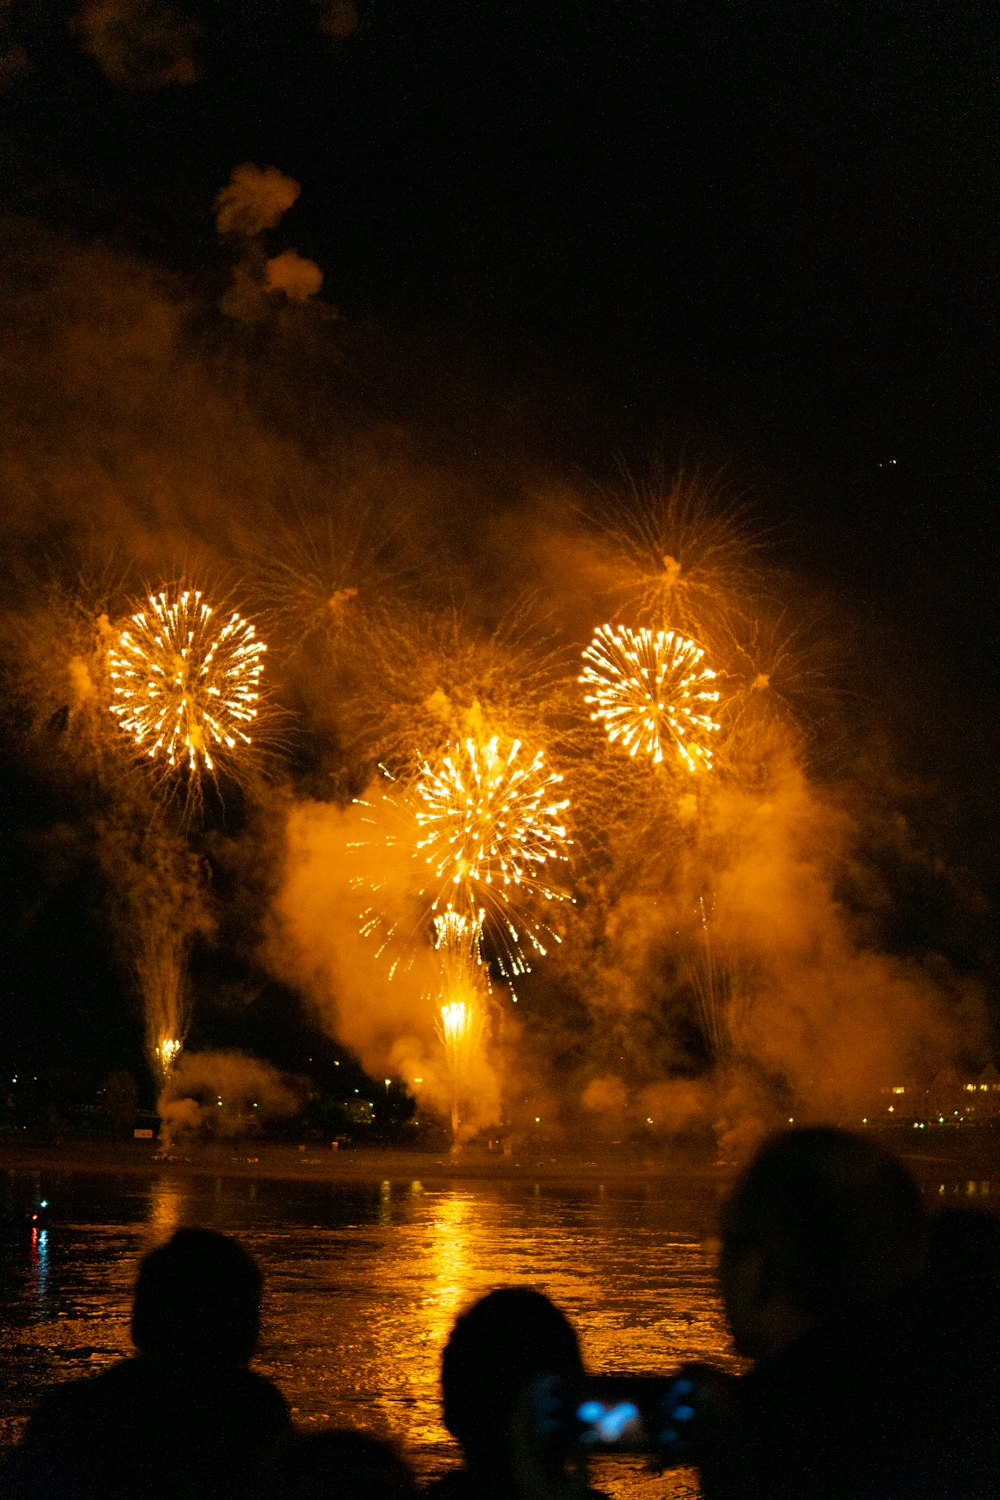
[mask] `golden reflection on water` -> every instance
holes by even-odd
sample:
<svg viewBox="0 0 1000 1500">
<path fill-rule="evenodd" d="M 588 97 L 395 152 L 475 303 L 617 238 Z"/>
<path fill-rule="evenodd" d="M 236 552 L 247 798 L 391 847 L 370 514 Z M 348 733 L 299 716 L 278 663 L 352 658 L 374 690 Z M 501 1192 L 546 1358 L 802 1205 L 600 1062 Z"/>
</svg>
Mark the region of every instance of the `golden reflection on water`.
<svg viewBox="0 0 1000 1500">
<path fill-rule="evenodd" d="M 490 1288 L 505 1284 L 534 1284 L 564 1309 L 580 1334 L 585 1357 L 592 1368 L 613 1371 L 668 1370 L 679 1357 L 727 1357 L 710 1261 L 701 1247 L 702 1231 L 712 1215 L 712 1189 L 703 1185 L 558 1185 L 548 1182 L 286 1182 L 163 1175 L 144 1180 L 80 1179 L 61 1211 L 56 1258 L 48 1271 L 26 1256 L 20 1327 L 0 1335 L 0 1357 L 8 1355 L 18 1383 L 19 1423 L 39 1382 L 96 1372 L 128 1352 L 128 1309 L 139 1256 L 184 1224 L 201 1224 L 237 1235 L 260 1261 L 265 1277 L 265 1321 L 257 1367 L 283 1389 L 300 1425 L 358 1425 L 387 1431 L 401 1440 L 423 1479 L 458 1460 L 440 1417 L 440 1355 L 457 1313 Z M 655 1481 L 633 1460 L 602 1467 L 600 1486 L 616 1500 L 668 1500 L 693 1493 L 688 1476 L 678 1472 Z M 29 1331 L 23 1324 L 29 1287 L 39 1319 Z"/>
<path fill-rule="evenodd" d="M 159 1245 L 168 1239 L 184 1223 L 185 1184 L 180 1180 L 166 1176 L 158 1176 L 150 1181 L 149 1208 L 147 1220 L 147 1234 L 150 1245 Z"/>
<path fill-rule="evenodd" d="M 711 1232 L 720 1182 L 693 1175 L 631 1183 L 505 1181 L 305 1181 L 152 1175 L 148 1178 L 64 1174 L 53 1184 L 12 1172 L 5 1184 L 12 1210 L 49 1196 L 54 1213 L 47 1233 L 10 1246 L 7 1283 L 0 1282 L 0 1360 L 7 1372 L 7 1410 L 0 1414 L 0 1440 L 14 1438 L 38 1389 L 47 1383 L 99 1371 L 130 1351 L 127 1316 L 140 1255 L 184 1224 L 200 1224 L 237 1235 L 258 1259 L 265 1275 L 265 1328 L 257 1367 L 284 1390 L 300 1424 L 382 1427 L 400 1438 L 423 1479 L 456 1461 L 441 1419 L 438 1380 L 441 1352 L 457 1312 L 494 1285 L 536 1285 L 562 1307 L 578 1330 L 587 1364 L 606 1372 L 669 1372 L 681 1359 L 707 1359 L 735 1369 L 717 1296 Z M 604 1462 L 594 1480 L 615 1500 L 675 1500 L 698 1493 L 689 1471 L 672 1471 L 655 1480 L 636 1459 Z M 920 1176 L 930 1205 L 996 1207 L 999 1186 L 988 1162 L 950 1173 L 935 1161 Z"/>
<path fill-rule="evenodd" d="M 473 1199 L 467 1194 L 454 1192 L 438 1196 L 425 1248 L 428 1264 L 426 1278 L 428 1292 L 422 1303 L 423 1334 L 426 1341 L 436 1348 L 442 1348 L 454 1321 L 467 1297 L 470 1256 L 469 1223 L 474 1207 Z"/>
</svg>

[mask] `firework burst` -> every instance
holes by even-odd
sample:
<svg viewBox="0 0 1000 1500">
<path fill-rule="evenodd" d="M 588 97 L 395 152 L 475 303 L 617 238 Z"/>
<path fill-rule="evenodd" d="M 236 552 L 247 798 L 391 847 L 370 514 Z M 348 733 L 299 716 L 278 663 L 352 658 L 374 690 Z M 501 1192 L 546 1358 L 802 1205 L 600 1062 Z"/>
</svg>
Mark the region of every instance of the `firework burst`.
<svg viewBox="0 0 1000 1500">
<path fill-rule="evenodd" d="M 527 737 L 550 711 L 565 669 L 565 661 L 534 628 L 527 610 L 515 610 L 488 635 L 481 634 L 459 611 L 453 609 L 421 615 L 411 612 L 386 619 L 372 646 L 364 687 L 347 713 L 353 721 L 352 737 L 366 746 L 368 756 L 402 767 L 419 765 L 430 755 L 470 735 L 479 741 L 498 728 L 511 737 Z"/>
<path fill-rule="evenodd" d="M 345 513 L 298 514 L 292 526 L 276 518 L 269 531 L 267 550 L 256 564 L 257 591 L 277 632 L 299 646 L 317 635 L 332 644 L 365 640 L 379 630 L 391 601 L 407 594 L 418 567 L 409 550 L 405 520 L 359 501 Z"/>
<path fill-rule="evenodd" d="M 387 850 L 402 851 L 406 865 L 403 877 L 388 864 L 385 876 L 357 877 L 369 900 L 360 920 L 365 935 L 382 934 L 381 953 L 393 938 L 404 944 L 393 971 L 421 932 L 433 931 L 435 946 L 461 963 L 470 955 L 476 967 L 487 962 L 487 950 L 508 980 L 529 970 L 528 950 L 544 956 L 549 940 L 559 941 L 539 912 L 544 905 L 572 899 L 559 882 L 558 869 L 566 864 L 571 841 L 564 820 L 569 801 L 559 796 L 562 778 L 548 769 L 542 752 L 526 753 L 520 740 L 494 736 L 459 740 L 434 762 L 425 760 L 415 779 L 398 783 L 382 769 L 394 790 L 372 800 L 359 799 L 364 821 L 376 829 Z M 370 856 L 377 839 L 368 839 L 353 845 Z M 410 898 L 400 902 L 398 884 L 407 885 Z M 412 900 L 418 903 L 418 916 L 412 917 Z"/>
<path fill-rule="evenodd" d="M 541 750 L 530 756 L 517 738 L 503 743 L 497 735 L 481 742 L 471 737 L 453 745 L 435 766 L 425 761 L 416 784 L 419 855 L 431 874 L 432 913 L 450 912 L 464 919 L 478 944 L 487 925 L 496 933 L 502 970 L 510 977 L 528 969 L 523 943 L 545 955 L 545 928 L 528 910 L 531 897 L 548 902 L 566 900 L 566 894 L 550 876 L 550 867 L 566 861 L 568 838 L 564 817 L 569 801 L 557 797 L 562 778 L 547 769 Z"/>
<path fill-rule="evenodd" d="M 712 751 L 707 741 L 719 726 L 710 712 L 721 696 L 713 685 L 717 674 L 703 664 L 704 651 L 693 641 L 673 631 L 632 630 L 623 626 L 603 625 L 583 654 L 588 664 L 578 680 L 593 690 L 585 696 L 585 702 L 594 706 L 590 717 L 603 723 L 610 742 L 620 741 L 633 757 L 641 754 L 657 765 L 675 757 L 691 772 L 711 766 Z"/>
<path fill-rule="evenodd" d="M 151 594 L 143 607 L 135 612 L 107 653 L 112 687 L 111 712 L 144 753 L 172 769 L 186 765 L 193 777 L 216 772 L 216 760 L 227 760 L 251 745 L 249 730 L 258 712 L 265 645 L 256 639 L 254 627 L 236 613 L 216 613 L 197 590 Z"/>
</svg>

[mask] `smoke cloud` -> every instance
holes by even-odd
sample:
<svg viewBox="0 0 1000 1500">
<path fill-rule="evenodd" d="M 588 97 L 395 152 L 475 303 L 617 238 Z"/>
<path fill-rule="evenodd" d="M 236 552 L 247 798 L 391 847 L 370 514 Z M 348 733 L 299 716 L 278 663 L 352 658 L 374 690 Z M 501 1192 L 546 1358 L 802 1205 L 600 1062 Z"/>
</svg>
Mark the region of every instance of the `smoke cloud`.
<svg viewBox="0 0 1000 1500">
<path fill-rule="evenodd" d="M 237 1138 L 257 1133 L 265 1121 L 292 1116 L 301 1106 L 306 1086 L 301 1080 L 292 1079 L 262 1060 L 234 1051 L 181 1052 L 169 1074 L 156 1106 L 161 1120 L 161 1148 L 170 1150 L 188 1135 L 203 1134 L 225 1138 Z"/>
<path fill-rule="evenodd" d="M 385 842 L 385 826 L 375 828 L 365 807 L 312 803 L 295 804 L 287 814 L 284 874 L 274 906 L 274 921 L 268 946 L 268 960 L 279 977 L 305 991 L 326 1029 L 352 1049 L 372 1077 L 397 1076 L 418 1099 L 425 1100 L 447 1115 L 452 1093 L 437 1028 L 440 976 L 431 944 L 431 923 L 416 898 L 414 860 L 404 846 Z M 500 1092 L 497 1074 L 484 1055 L 473 1058 L 461 1083 L 462 1117 L 469 1129 L 493 1123 L 499 1118 Z M 380 919 L 370 936 L 361 932 L 366 912 L 375 904 Z"/>
<path fill-rule="evenodd" d="M 75 21 L 83 50 L 93 56 L 110 82 L 125 90 L 142 90 L 195 83 L 201 75 L 194 50 L 201 31 L 198 26 L 161 0 L 87 0 Z"/>
</svg>

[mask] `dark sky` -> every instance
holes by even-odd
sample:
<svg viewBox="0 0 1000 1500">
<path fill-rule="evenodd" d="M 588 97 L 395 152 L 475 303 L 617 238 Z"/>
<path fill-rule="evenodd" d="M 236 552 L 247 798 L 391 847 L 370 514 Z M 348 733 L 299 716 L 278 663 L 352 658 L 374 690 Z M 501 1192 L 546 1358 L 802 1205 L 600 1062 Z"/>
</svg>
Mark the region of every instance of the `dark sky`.
<svg viewBox="0 0 1000 1500">
<path fill-rule="evenodd" d="M 666 434 L 766 476 L 778 503 L 793 514 L 810 561 L 862 589 L 891 589 L 901 607 L 957 616 L 981 658 L 991 641 L 981 627 L 995 597 L 982 560 L 994 550 L 991 419 L 996 33 L 988 4 L 891 0 L 830 3 L 727 0 L 474 4 L 466 0 L 358 0 L 353 30 L 351 6 L 296 0 L 146 6 L 121 0 L 119 33 L 139 70 L 112 80 L 83 49 L 76 4 L 15 4 L 8 6 L 7 40 L 31 65 L 7 87 L 2 163 L 12 205 L 194 272 L 216 257 L 210 201 L 239 161 L 274 165 L 303 184 L 301 198 L 283 225 L 298 250 L 321 264 L 327 295 L 349 319 L 432 326 L 494 354 L 516 377 L 519 361 L 544 360 L 601 407 L 608 440 L 639 449 Z M 175 52 L 140 47 L 144 13 L 192 22 L 174 50 L 193 61 L 197 81 L 155 87 Z"/>
</svg>

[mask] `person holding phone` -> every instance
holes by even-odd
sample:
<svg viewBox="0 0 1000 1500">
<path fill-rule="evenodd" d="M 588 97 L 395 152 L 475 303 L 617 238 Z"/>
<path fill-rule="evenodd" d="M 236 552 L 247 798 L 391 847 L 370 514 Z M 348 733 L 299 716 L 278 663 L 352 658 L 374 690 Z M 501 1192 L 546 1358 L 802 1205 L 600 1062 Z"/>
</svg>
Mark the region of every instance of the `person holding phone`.
<svg viewBox="0 0 1000 1500">
<path fill-rule="evenodd" d="M 533 1414 L 537 1380 L 555 1377 L 573 1383 L 585 1373 L 576 1333 L 563 1313 L 543 1293 L 525 1286 L 494 1289 L 458 1317 L 443 1353 L 441 1381 L 445 1424 L 462 1449 L 463 1466 L 433 1483 L 426 1492 L 436 1500 L 607 1500 L 587 1484 L 585 1454 L 555 1451 L 539 1438 Z"/>
</svg>

